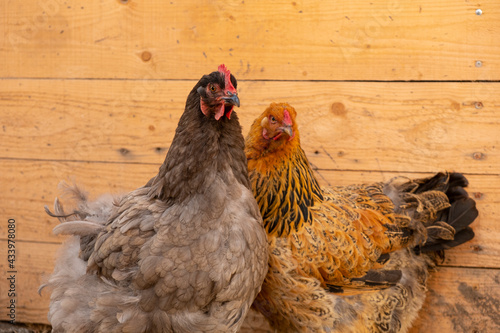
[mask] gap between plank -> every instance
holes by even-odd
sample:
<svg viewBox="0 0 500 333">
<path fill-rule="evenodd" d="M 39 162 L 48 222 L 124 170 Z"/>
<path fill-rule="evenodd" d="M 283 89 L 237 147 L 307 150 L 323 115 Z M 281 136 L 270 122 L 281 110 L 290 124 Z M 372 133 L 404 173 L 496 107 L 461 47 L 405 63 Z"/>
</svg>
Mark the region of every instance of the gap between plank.
<svg viewBox="0 0 500 333">
<path fill-rule="evenodd" d="M 500 80 L 322 80 L 320 79 L 316 80 L 310 79 L 306 80 L 286 79 L 238 79 L 238 82 L 299 82 L 338 83 L 500 83 Z M 57 80 L 80 81 L 95 81 L 99 80 L 104 81 L 171 81 L 175 82 L 186 81 L 196 81 L 200 79 L 180 78 L 159 78 L 155 79 L 133 78 L 83 78 L 49 77 L 0 77 L 0 80 Z"/>
<path fill-rule="evenodd" d="M 51 159 L 20 158 L 8 157 L 0 157 L 0 160 L 19 161 L 46 162 L 74 163 L 85 163 L 108 164 L 114 164 L 137 165 L 161 165 L 161 163 L 138 162 L 126 161 L 106 161 L 92 160 L 73 160 Z M 399 174 L 403 173 L 426 174 L 432 174 L 432 171 L 418 171 L 406 170 L 402 171 L 390 170 L 356 169 L 339 169 L 331 168 L 325 169 L 313 167 L 313 171 L 322 171 L 345 172 L 366 172 L 389 173 L 394 173 Z M 500 176 L 500 173 L 478 173 L 460 172 L 465 175 L 480 176 Z"/>
</svg>

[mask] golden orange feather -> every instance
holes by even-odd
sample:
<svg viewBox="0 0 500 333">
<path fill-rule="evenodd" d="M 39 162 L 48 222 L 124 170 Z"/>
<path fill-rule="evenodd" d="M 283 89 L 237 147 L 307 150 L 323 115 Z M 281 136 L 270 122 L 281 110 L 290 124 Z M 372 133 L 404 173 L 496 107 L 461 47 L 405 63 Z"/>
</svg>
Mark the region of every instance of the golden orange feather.
<svg viewBox="0 0 500 333">
<path fill-rule="evenodd" d="M 253 123 L 245 142 L 250 182 L 262 215 L 269 242 L 269 270 L 261 291 L 253 306 L 266 317 L 277 331 L 318 332 L 377 332 L 385 329 L 407 331 L 424 299 L 428 263 L 425 257 L 416 255 L 411 248 L 429 241 L 426 227 L 438 228 L 442 239 L 454 239 L 456 231 L 462 235 L 454 246 L 471 238 L 471 230 L 467 227 L 477 216 L 473 200 L 463 191 L 452 200 L 451 185 L 462 188 L 467 185 L 463 175 L 442 173 L 427 179 L 396 179 L 387 183 L 326 188 L 321 188 L 300 144 L 300 137 L 296 121 L 297 111 L 288 103 L 272 103 Z M 469 207 L 469 214 L 460 223 L 464 228 L 456 230 L 445 222 L 436 221 L 447 211 L 459 207 Z M 433 239 L 438 245 L 442 240 Z"/>
</svg>

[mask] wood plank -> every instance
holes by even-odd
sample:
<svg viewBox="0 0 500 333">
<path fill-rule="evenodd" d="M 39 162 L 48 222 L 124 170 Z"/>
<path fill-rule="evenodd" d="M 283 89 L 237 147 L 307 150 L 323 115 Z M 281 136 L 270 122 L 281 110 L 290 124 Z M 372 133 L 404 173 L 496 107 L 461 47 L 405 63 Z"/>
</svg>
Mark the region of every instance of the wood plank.
<svg viewBox="0 0 500 333">
<path fill-rule="evenodd" d="M 17 238 L 24 241 L 36 241 L 60 243 L 63 238 L 52 235 L 52 229 L 58 224 L 57 220 L 46 215 L 43 209 L 44 204 L 52 207 L 54 198 L 60 195 L 56 186 L 60 180 L 74 180 L 81 184 L 95 197 L 105 193 L 123 193 L 144 185 L 158 170 L 158 165 L 102 163 L 64 162 L 1 160 L 0 171 L 2 182 L 0 194 L 0 216 L 5 216 L 5 219 L 14 218 L 18 223 Z M 447 252 L 445 264 L 459 266 L 500 268 L 500 221 L 497 211 L 500 201 L 500 195 L 497 190 L 500 186 L 500 176 L 469 175 L 470 192 L 476 199 L 480 217 L 474 223 L 476 237 L 470 242 Z M 388 180 L 397 174 L 392 173 L 368 172 L 331 171 L 319 170 L 318 179 L 324 184 L 348 185 L 348 184 Z M 3 228 L 0 231 L 0 239 L 7 239 L 7 230 Z M 412 177 L 421 177 L 425 175 L 403 173 L 398 175 Z"/>
<path fill-rule="evenodd" d="M 413 332 L 471 332 L 475 329 L 479 332 L 495 332 L 499 326 L 498 309 L 500 270 L 496 269 L 458 268 L 440 267 L 432 276 L 429 282 L 429 288 L 428 297 L 421 316 L 421 321 L 417 323 L 417 327 Z M 41 297 L 36 293 L 44 275 L 52 273 L 53 261 L 59 245 L 43 243 L 22 242 L 17 244 L 18 253 L 17 260 L 16 286 L 17 298 L 16 318 L 17 322 L 47 323 L 46 315 L 48 310 L 49 298 L 49 292 L 43 292 Z M 0 263 L 0 290 L 8 290 L 5 262 L 3 259 Z M 3 292 L 0 295 L 0 305 L 8 304 L 9 300 L 7 293 Z M 0 252 L 4 258 L 6 242 L 2 240 L 0 244 Z M 5 311 L 0 311 L 0 320 L 8 320 Z"/>
<path fill-rule="evenodd" d="M 15 290 L 15 300 L 16 308 L 15 310 L 16 322 L 33 323 L 48 323 L 47 316 L 49 304 L 50 294 L 45 292 L 41 297 L 37 291 L 39 287 L 43 282 L 43 278 L 49 276 L 52 272 L 57 251 L 60 244 L 33 243 L 16 241 L 16 250 L 15 273 L 8 273 L 12 270 L 7 265 L 6 256 L 7 250 L 7 241 L 0 239 L 0 252 L 2 259 L 0 263 L 0 301 L 2 308 L 0 312 L 0 320 L 12 320 L 7 315 L 6 307 L 10 305 L 11 298 L 6 291 L 11 289 L 10 280 L 6 279 L 15 275 L 15 285 L 12 289 Z"/>
<path fill-rule="evenodd" d="M 119 78 L 198 79 L 200 74 L 224 62 L 242 79 L 291 80 L 498 80 L 500 76 L 500 46 L 499 21 L 500 4 L 496 2 L 485 3 L 419 0 L 410 2 L 387 0 L 374 2 L 369 0 L 336 2 L 314 1 L 269 1 L 265 0 L 227 1 L 152 1 L 148 2 L 126 1 L 87 1 L 84 5 L 75 0 L 29 0 L 4 2 L 0 15 L 0 34 L 4 37 L 0 43 L 0 58 L 4 60 L 0 70 L 0 77 Z M 477 8 L 482 9 L 483 15 L 474 14 Z M 481 67 L 474 66 L 477 60 L 483 61 Z"/>
<path fill-rule="evenodd" d="M 27 161 L 2 160 L 0 167 L 2 178 L 2 183 L 0 197 L 0 216 L 15 219 L 18 223 L 17 238 L 24 241 L 36 241 L 61 243 L 64 237 L 54 236 L 51 231 L 58 223 L 57 219 L 51 218 L 44 212 L 44 204 L 52 210 L 55 197 L 60 197 L 61 193 L 57 185 L 62 181 L 71 183 L 75 180 L 91 193 L 94 199 L 103 193 L 112 193 L 116 194 L 127 192 L 143 185 L 153 176 L 157 173 L 159 165 L 111 164 L 95 163 Z M 7 239 L 7 230 L 2 228 L 0 232 L 0 239 Z M 67 198 L 63 201 L 71 203 L 71 199 Z"/>
<path fill-rule="evenodd" d="M 440 267 L 436 273 L 431 275 L 428 285 L 429 289 L 428 296 L 418 319 L 410 333 L 425 332 L 500 332 L 500 270 L 470 269 L 457 269 Z"/>
<path fill-rule="evenodd" d="M 244 81 L 238 86 L 243 107 L 237 110 L 245 135 L 254 119 L 273 101 L 287 101 L 298 109 L 302 144 L 313 164 L 324 169 L 432 172 L 439 169 L 458 168 L 463 172 L 497 174 L 500 163 L 500 83 L 421 83 L 415 82 L 397 83 L 288 82 Z M 172 138 L 188 94 L 195 81 L 29 80 L 0 80 L 0 124 L 0 157 L 54 160 L 69 160 L 147 163 L 161 163 Z"/>
</svg>

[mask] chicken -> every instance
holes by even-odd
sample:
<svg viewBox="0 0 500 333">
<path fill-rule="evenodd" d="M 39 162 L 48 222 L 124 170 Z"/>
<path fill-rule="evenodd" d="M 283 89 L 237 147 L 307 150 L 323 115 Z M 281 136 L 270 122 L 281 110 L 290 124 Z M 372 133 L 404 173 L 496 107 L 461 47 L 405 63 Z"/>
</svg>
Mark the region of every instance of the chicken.
<svg viewBox="0 0 500 333">
<path fill-rule="evenodd" d="M 384 183 L 321 188 L 300 145 L 295 109 L 290 105 L 273 103 L 254 122 L 246 139 L 246 152 L 252 189 L 259 205 L 268 236 L 269 250 L 269 270 L 261 290 L 254 303 L 254 308 L 267 318 L 273 329 L 282 332 L 406 332 L 424 302 L 428 268 L 433 266 L 434 253 L 470 240 L 475 235 L 469 225 L 478 215 L 474 202 L 463 189 L 467 184 L 465 177 L 457 173 L 439 173 L 432 177 L 423 179 L 396 178 Z"/>
<path fill-rule="evenodd" d="M 222 64 L 217 71 L 202 77 L 189 94 L 172 143 L 158 174 L 144 186 L 119 197 L 106 196 L 89 203 L 86 193 L 77 187 L 67 188 L 78 200 L 78 208 L 66 215 L 60 202 L 56 199 L 54 216 L 60 217 L 61 223 L 54 229 L 54 233 L 73 235 L 66 244 L 47 284 L 52 289 L 49 318 L 55 332 L 237 332 L 260 288 L 267 271 L 267 240 L 259 210 L 250 188 L 241 127 L 232 107 L 239 106 L 236 78 Z"/>
</svg>

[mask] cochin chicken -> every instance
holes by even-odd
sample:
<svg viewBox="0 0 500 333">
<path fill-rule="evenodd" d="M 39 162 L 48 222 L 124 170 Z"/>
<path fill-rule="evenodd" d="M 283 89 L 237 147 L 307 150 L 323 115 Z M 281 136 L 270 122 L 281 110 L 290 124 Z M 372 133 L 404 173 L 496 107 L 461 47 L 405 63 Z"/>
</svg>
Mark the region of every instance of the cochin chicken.
<svg viewBox="0 0 500 333">
<path fill-rule="evenodd" d="M 434 265 L 432 260 L 436 253 L 469 240 L 475 235 L 469 226 L 478 215 L 475 204 L 464 189 L 468 183 L 464 176 L 458 173 L 441 172 L 431 177 L 421 179 L 395 178 L 390 181 L 364 185 L 338 186 L 326 188 L 320 186 L 300 144 L 295 108 L 285 103 L 273 103 L 254 122 L 246 139 L 246 151 L 251 185 L 262 215 L 269 242 L 269 269 L 262 288 L 254 303 L 254 308 L 267 319 L 273 331 L 281 332 L 407 332 L 424 301 L 429 267 Z M 251 319 L 259 320 L 254 313 Z M 250 322 L 245 328 L 252 327 Z"/>
<path fill-rule="evenodd" d="M 172 144 L 158 173 L 146 185 L 119 197 L 104 197 L 93 202 L 88 201 L 87 194 L 77 187 L 68 187 L 79 203 L 73 212 L 65 213 L 60 202 L 56 199 L 54 212 L 50 214 L 59 218 L 61 222 L 53 231 L 57 234 L 72 235 L 61 251 L 53 273 L 45 286 L 52 290 L 48 317 L 55 332 L 237 332 L 260 288 L 267 271 L 267 240 L 259 210 L 252 193 L 248 177 L 243 137 L 237 115 L 232 108 L 240 105 L 236 80 L 225 66 L 221 65 L 218 70 L 201 78 L 188 95 L 185 110 L 179 121 Z"/>
</svg>

